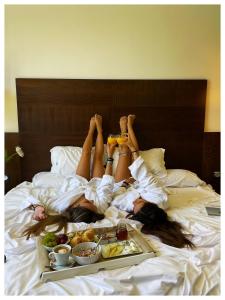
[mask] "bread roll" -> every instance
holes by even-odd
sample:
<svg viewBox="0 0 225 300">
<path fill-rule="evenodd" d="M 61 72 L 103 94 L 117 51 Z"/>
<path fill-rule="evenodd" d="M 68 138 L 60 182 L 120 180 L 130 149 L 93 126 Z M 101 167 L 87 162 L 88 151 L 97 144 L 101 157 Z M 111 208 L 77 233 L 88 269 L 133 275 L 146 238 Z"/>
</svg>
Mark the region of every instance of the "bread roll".
<svg viewBox="0 0 225 300">
<path fill-rule="evenodd" d="M 70 245 L 73 247 L 82 242 L 82 238 L 80 236 L 76 236 L 72 238 L 70 242 Z"/>
<path fill-rule="evenodd" d="M 95 233 L 94 229 L 89 229 L 85 231 L 84 232 L 82 235 L 82 241 L 85 242 L 89 242 L 94 240 L 94 237 Z"/>
</svg>

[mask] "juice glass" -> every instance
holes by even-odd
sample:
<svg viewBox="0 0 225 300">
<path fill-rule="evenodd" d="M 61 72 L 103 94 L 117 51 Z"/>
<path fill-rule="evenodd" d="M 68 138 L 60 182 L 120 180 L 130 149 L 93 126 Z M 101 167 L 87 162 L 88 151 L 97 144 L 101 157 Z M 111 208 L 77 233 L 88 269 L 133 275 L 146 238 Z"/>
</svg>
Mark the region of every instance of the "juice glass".
<svg viewBox="0 0 225 300">
<path fill-rule="evenodd" d="M 116 231 L 117 239 L 120 240 L 127 240 L 128 238 L 128 233 L 127 228 L 125 223 L 119 223 L 117 226 L 117 233 Z"/>
<path fill-rule="evenodd" d="M 126 134 L 122 134 L 117 137 L 117 142 L 118 144 L 122 144 L 126 142 L 128 137 L 128 134 L 124 133 Z"/>
<path fill-rule="evenodd" d="M 117 135 L 110 134 L 108 137 L 108 140 L 107 140 L 109 144 L 112 144 L 117 142 Z"/>
</svg>

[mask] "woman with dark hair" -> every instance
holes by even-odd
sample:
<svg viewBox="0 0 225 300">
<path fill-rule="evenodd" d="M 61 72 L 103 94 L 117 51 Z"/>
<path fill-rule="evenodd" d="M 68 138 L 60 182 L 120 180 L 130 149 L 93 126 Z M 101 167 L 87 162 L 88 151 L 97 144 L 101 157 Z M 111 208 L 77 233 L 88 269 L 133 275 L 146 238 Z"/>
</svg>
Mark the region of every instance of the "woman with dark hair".
<svg viewBox="0 0 225 300">
<path fill-rule="evenodd" d="M 120 146 L 120 150 L 119 159 L 115 175 L 115 184 L 113 200 L 111 204 L 122 210 L 125 210 L 129 212 L 128 218 L 130 218 L 141 222 L 143 225 L 141 232 L 154 235 L 160 238 L 162 242 L 175 247 L 181 248 L 187 246 L 193 248 L 194 244 L 186 238 L 182 231 L 182 225 L 169 219 L 167 213 L 163 210 L 168 207 L 167 200 L 167 194 L 163 188 L 152 174 L 148 170 L 143 160 L 139 155 L 139 146 L 133 129 L 134 115 L 129 115 L 128 118 L 123 116 L 120 120 L 121 133 L 128 132 L 128 137 L 126 142 Z"/>
<path fill-rule="evenodd" d="M 45 202 L 31 196 L 29 200 L 34 211 L 33 219 L 40 222 L 31 226 L 24 231 L 24 235 L 28 238 L 32 235 L 38 235 L 46 229 L 46 226 L 58 224 L 58 228 L 53 232 L 58 232 L 63 228 L 66 233 L 68 221 L 73 223 L 82 222 L 88 223 L 95 222 L 104 218 L 104 212 L 109 206 L 112 199 L 114 180 L 112 176 L 112 158 L 116 145 L 117 144 L 107 144 L 107 156 L 108 154 L 106 169 L 104 168 L 103 161 L 104 147 L 102 131 L 102 117 L 96 114 L 90 121 L 89 131 L 83 145 L 81 157 L 77 168 L 76 173 L 73 177 L 66 179 L 66 190 L 63 186 L 60 194 L 54 197 L 45 198 Z M 92 170 L 90 173 L 91 153 L 94 133 L 97 128 L 97 134 L 94 157 L 93 160 Z M 59 213 L 59 215 L 49 215 L 47 212 L 48 209 L 53 210 Z M 70 188 L 68 189 L 68 183 Z"/>
</svg>

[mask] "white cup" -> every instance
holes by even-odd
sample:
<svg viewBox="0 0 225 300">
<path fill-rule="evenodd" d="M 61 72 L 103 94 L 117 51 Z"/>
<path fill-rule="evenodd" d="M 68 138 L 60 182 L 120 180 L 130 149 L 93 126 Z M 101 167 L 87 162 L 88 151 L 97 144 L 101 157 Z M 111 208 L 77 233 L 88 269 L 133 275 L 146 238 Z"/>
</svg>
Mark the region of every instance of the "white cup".
<svg viewBox="0 0 225 300">
<path fill-rule="evenodd" d="M 65 266 L 66 265 L 69 263 L 69 257 L 71 254 L 71 246 L 66 244 L 59 244 L 53 248 L 53 251 L 49 253 L 49 258 L 54 261 L 55 265 Z M 60 249 L 65 249 L 68 251 L 65 253 L 59 253 L 58 250 Z"/>
</svg>

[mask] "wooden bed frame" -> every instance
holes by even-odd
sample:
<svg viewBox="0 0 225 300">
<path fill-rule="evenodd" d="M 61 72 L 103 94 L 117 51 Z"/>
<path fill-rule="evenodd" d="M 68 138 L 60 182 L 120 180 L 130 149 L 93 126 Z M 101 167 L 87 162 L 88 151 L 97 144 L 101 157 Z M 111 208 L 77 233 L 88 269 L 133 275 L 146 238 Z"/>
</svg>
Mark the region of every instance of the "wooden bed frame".
<svg viewBox="0 0 225 300">
<path fill-rule="evenodd" d="M 16 83 L 20 142 L 24 150 L 25 155 L 22 161 L 22 180 L 31 181 L 33 175 L 41 171 L 49 171 L 51 166 L 50 155 L 50 149 L 57 145 L 69 145 L 82 146 L 88 127 L 89 118 L 97 112 L 103 116 L 104 139 L 110 133 L 119 133 L 119 117 L 123 115 L 136 114 L 135 130 L 138 138 L 141 150 L 159 147 L 166 148 L 165 159 L 167 168 L 181 168 L 191 170 L 201 176 L 205 107 L 207 80 L 114 80 L 70 79 L 33 79 L 17 78 Z"/>
</svg>

